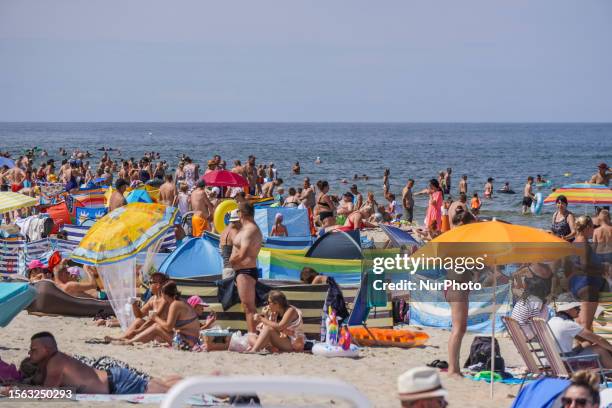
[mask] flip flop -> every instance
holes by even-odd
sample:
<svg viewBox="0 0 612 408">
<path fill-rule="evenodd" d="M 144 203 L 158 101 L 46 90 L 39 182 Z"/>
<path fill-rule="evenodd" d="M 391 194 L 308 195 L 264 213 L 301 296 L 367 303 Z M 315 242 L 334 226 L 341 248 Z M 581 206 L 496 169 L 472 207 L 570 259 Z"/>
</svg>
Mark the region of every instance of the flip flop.
<svg viewBox="0 0 612 408">
<path fill-rule="evenodd" d="M 431 363 L 425 364 L 429 367 L 435 368 L 440 361 L 441 360 L 435 359 L 437 360 L 433 360 Z"/>
<path fill-rule="evenodd" d="M 433 368 L 438 368 L 444 370 L 444 369 L 448 369 L 448 364 L 446 361 L 440 360 L 435 360 L 430 363 L 426 365 Z"/>
</svg>

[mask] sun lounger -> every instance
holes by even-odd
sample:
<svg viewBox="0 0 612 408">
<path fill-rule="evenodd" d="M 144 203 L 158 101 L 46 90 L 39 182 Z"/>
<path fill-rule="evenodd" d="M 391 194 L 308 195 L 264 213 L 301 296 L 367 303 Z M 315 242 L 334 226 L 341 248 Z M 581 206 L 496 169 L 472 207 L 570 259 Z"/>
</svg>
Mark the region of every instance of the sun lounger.
<svg viewBox="0 0 612 408">
<path fill-rule="evenodd" d="M 260 376 L 256 377 L 240 376 L 230 377 L 193 377 L 184 379 L 169 390 L 166 397 L 162 403 L 160 408 L 176 408 L 183 407 L 187 399 L 194 394 L 200 394 L 205 393 L 219 395 L 227 394 L 232 395 L 254 395 L 262 393 L 288 393 L 315 396 L 330 396 L 343 399 L 357 408 L 369 408 L 373 406 L 369 400 L 358 390 L 354 386 L 338 380 L 332 379 L 312 378 L 285 376 L 280 377 L 272 376 Z"/>
<path fill-rule="evenodd" d="M 571 357 L 567 356 L 563 356 L 559 345 L 557 341 L 545 320 L 540 318 L 533 318 L 533 327 L 537 338 L 549 363 L 551 370 L 551 374 L 556 377 L 564 378 L 568 378 L 576 371 L 583 369 L 597 369 L 605 380 L 605 375 L 608 370 L 604 370 L 597 354 Z"/>
<path fill-rule="evenodd" d="M 28 312 L 35 314 L 56 315 L 80 317 L 93 317 L 100 312 L 104 314 L 114 314 L 109 301 L 90 298 L 76 297 L 66 293 L 59 288 L 51 280 L 42 280 L 32 283 L 37 293 L 35 299 L 28 308 Z"/>
</svg>

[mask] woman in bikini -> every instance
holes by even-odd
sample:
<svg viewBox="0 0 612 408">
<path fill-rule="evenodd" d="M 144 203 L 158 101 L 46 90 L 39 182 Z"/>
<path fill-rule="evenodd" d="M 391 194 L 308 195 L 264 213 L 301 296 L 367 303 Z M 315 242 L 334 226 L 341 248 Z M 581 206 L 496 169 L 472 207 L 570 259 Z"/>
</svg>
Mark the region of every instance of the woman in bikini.
<svg viewBox="0 0 612 408">
<path fill-rule="evenodd" d="M 303 320 L 301 311 L 288 303 L 286 296 L 281 291 L 273 290 L 268 293 L 268 308 L 267 315 L 261 314 L 254 315 L 255 321 L 259 323 L 259 334 L 251 337 L 252 344 L 249 351 L 255 353 L 268 348 L 272 351 L 285 352 L 301 352 L 304 350 L 305 338 L 303 327 Z"/>
<path fill-rule="evenodd" d="M 561 195 L 556 198 L 557 211 L 553 214 L 552 221 L 551 230 L 553 234 L 570 242 L 572 242 L 576 234 L 575 227 L 575 219 L 574 214 L 567 210 L 568 202 L 566 196 Z"/>
<path fill-rule="evenodd" d="M 150 318 L 155 324 L 130 340 L 125 342 L 126 344 L 143 343 L 154 341 L 170 344 L 172 344 L 175 333 L 179 336 L 180 347 L 184 349 L 189 349 L 200 343 L 199 336 L 200 324 L 198 316 L 192 307 L 188 304 L 180 299 L 180 294 L 174 281 L 167 281 L 162 288 L 162 296 L 169 306 L 167 319 L 157 316 L 155 311 L 150 311 Z"/>
<path fill-rule="evenodd" d="M 354 230 L 370 227 L 375 227 L 378 225 L 367 221 L 374 213 L 374 209 L 369 206 L 364 206 L 358 210 L 351 213 L 347 218 L 343 227 L 338 229 L 345 231 Z"/>
<path fill-rule="evenodd" d="M 314 217 L 319 219 L 319 221 L 330 216 L 334 216 L 335 206 L 330 196 L 328 196 L 329 189 L 329 185 L 327 181 L 323 180 L 319 180 L 317 183 L 317 188 L 319 189 L 319 193 L 316 198 L 316 204 L 314 210 Z"/>
</svg>

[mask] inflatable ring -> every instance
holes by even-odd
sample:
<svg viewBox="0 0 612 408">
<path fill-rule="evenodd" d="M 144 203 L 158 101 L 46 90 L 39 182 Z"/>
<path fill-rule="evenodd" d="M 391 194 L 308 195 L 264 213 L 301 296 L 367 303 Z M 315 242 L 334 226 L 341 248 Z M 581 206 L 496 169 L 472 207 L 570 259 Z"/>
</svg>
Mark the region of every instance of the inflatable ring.
<svg viewBox="0 0 612 408">
<path fill-rule="evenodd" d="M 342 357 L 355 358 L 359 357 L 359 348 L 353 344 L 351 344 L 349 349 L 345 350 L 340 346 L 331 345 L 326 343 L 316 343 L 313 347 L 311 351 L 313 355 L 318 355 L 326 357 Z"/>
<path fill-rule="evenodd" d="M 233 200 L 225 200 L 219 204 L 215 210 L 213 220 L 215 229 L 220 235 L 229 223 L 229 214 L 234 210 L 238 208 L 237 203 Z"/>
<path fill-rule="evenodd" d="M 536 215 L 540 215 L 541 212 L 544 199 L 543 195 L 541 192 L 537 192 L 534 199 L 532 200 L 531 209 L 532 214 Z"/>
</svg>

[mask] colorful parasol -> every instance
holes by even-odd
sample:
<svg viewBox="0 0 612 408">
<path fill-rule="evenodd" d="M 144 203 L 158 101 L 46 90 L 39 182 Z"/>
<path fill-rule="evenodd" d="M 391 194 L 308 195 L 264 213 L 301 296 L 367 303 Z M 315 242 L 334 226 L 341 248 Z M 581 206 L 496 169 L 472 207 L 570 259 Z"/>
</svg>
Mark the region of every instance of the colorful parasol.
<svg viewBox="0 0 612 408">
<path fill-rule="evenodd" d="M 23 194 L 12 192 L 0 192 L 0 213 L 5 213 L 10 211 L 34 206 L 39 204 L 38 199 Z"/>
<path fill-rule="evenodd" d="M 132 203 L 117 209 L 98 220 L 89 230 L 78 246 L 71 254 L 71 258 L 82 263 L 100 265 L 115 263 L 133 257 L 148 247 L 164 234 L 167 230 L 173 226 L 178 209 L 159 204 L 139 203 Z"/>
<path fill-rule="evenodd" d="M 569 204 L 597 205 L 599 206 L 612 205 L 612 189 L 604 185 L 585 183 L 578 183 L 568 185 L 558 188 L 544 200 L 544 205 L 550 205 L 554 204 L 558 196 L 562 195 L 566 197 Z"/>
<path fill-rule="evenodd" d="M 248 185 L 248 182 L 245 178 L 238 174 L 230 171 L 224 170 L 214 170 L 201 177 L 205 182 L 207 186 L 228 187 L 243 187 Z"/>
</svg>

